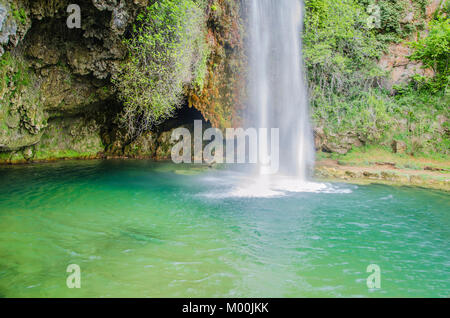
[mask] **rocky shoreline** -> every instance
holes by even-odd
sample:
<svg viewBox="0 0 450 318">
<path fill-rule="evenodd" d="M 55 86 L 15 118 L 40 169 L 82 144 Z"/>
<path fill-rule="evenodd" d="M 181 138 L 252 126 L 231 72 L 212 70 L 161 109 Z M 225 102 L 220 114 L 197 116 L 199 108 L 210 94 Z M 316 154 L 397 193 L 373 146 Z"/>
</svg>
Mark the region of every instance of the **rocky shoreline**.
<svg viewBox="0 0 450 318">
<path fill-rule="evenodd" d="M 444 169 L 427 167 L 423 170 L 403 169 L 397 168 L 391 164 L 381 163 L 372 165 L 360 166 L 354 166 L 340 165 L 337 160 L 321 160 L 316 163 L 315 176 L 320 179 L 332 181 L 336 181 L 360 184 L 366 184 L 377 183 L 398 186 L 413 186 L 439 190 L 450 191 L 450 172 Z"/>
</svg>

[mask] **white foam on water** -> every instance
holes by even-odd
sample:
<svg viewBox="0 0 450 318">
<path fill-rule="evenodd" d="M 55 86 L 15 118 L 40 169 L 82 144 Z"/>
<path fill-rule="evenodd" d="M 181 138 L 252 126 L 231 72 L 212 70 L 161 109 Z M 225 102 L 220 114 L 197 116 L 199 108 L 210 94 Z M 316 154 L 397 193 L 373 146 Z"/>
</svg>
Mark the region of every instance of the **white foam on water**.
<svg viewBox="0 0 450 318">
<path fill-rule="evenodd" d="M 352 193 L 352 190 L 347 188 L 339 188 L 338 186 L 327 183 L 300 180 L 294 177 L 275 176 L 271 181 L 271 187 L 274 189 L 280 190 L 288 192 L 299 193 L 303 192 L 310 193 Z"/>
<path fill-rule="evenodd" d="M 295 177 L 281 176 L 272 176 L 269 178 L 263 176 L 257 177 L 245 175 L 239 175 L 234 174 L 230 175 L 226 175 L 221 178 L 206 178 L 202 180 L 208 184 L 213 181 L 218 188 L 210 187 L 213 190 L 203 193 L 198 194 L 204 197 L 221 199 L 224 198 L 272 198 L 288 196 L 297 193 L 324 193 L 347 194 L 352 193 L 351 189 L 340 186 L 324 183 L 308 181 L 303 181 Z"/>
<path fill-rule="evenodd" d="M 276 191 L 266 186 L 268 185 L 254 183 L 249 185 L 243 186 L 239 186 L 232 189 L 228 192 L 223 193 L 221 197 L 234 197 L 255 198 L 268 198 L 285 196 L 286 194 L 281 191 Z"/>
</svg>

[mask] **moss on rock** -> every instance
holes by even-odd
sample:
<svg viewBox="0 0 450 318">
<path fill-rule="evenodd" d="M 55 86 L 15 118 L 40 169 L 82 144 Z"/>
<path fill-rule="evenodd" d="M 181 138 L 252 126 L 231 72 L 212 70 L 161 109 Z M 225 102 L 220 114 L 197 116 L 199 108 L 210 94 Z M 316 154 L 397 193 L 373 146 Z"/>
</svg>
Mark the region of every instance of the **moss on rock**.
<svg viewBox="0 0 450 318">
<path fill-rule="evenodd" d="M 155 155 L 157 145 L 156 142 L 156 134 L 152 132 L 148 132 L 141 135 L 135 140 L 131 143 L 125 146 L 124 151 L 124 155 L 128 157 L 135 158 L 153 158 Z"/>
<path fill-rule="evenodd" d="M 13 56 L 9 52 L 4 54 L 0 60 L 0 151 L 15 151 L 27 146 L 33 145 L 39 142 L 40 138 L 47 123 L 47 118 L 43 111 L 39 99 L 39 91 L 31 84 L 34 78 L 27 66 L 25 62 Z"/>
<path fill-rule="evenodd" d="M 211 53 L 207 63 L 207 71 L 203 87 L 188 87 L 187 92 L 189 106 L 197 109 L 201 112 L 205 119 L 209 121 L 214 128 L 226 128 L 240 126 L 242 118 L 243 104 L 245 100 L 245 90 L 246 58 L 244 50 L 244 23 L 241 17 L 241 1 L 217 0 L 209 8 L 207 39 L 209 44 Z"/>
<path fill-rule="evenodd" d="M 81 118 L 61 119 L 57 118 L 49 122 L 49 125 L 45 131 L 39 144 L 35 148 L 35 153 L 32 159 L 36 160 L 66 158 L 92 158 L 96 157 L 105 149 L 100 136 L 100 126 L 92 119 Z"/>
</svg>

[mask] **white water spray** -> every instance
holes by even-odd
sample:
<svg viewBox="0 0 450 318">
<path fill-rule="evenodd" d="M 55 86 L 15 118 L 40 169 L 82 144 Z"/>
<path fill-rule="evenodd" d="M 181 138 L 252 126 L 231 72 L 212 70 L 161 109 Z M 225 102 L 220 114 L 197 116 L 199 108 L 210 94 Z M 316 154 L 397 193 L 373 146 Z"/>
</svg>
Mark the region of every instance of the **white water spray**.
<svg viewBox="0 0 450 318">
<path fill-rule="evenodd" d="M 249 17 L 249 101 L 246 126 L 258 128 L 279 129 L 279 175 L 266 174 L 267 167 L 260 161 L 258 177 L 231 171 L 223 172 L 226 177 L 220 175 L 214 181 L 230 187 L 230 192 L 223 189 L 207 192 L 204 196 L 221 199 L 232 197 L 259 198 L 271 198 L 306 192 L 321 193 L 352 193 L 351 189 L 346 188 L 342 189 L 331 184 L 307 181 L 308 172 L 312 170 L 314 163 L 314 149 L 312 131 L 309 118 L 307 93 L 302 60 L 301 30 L 303 23 L 303 6 L 301 0 L 247 0 L 250 6 Z M 268 150 L 263 144 L 263 148 L 259 143 L 259 157 Z"/>
<path fill-rule="evenodd" d="M 280 172 L 285 175 L 294 176 L 301 181 L 305 180 L 314 163 L 314 153 L 312 133 L 309 118 L 307 94 L 304 76 L 301 49 L 301 30 L 303 23 L 303 6 L 301 0 L 250 0 L 249 32 L 250 38 L 249 52 L 250 57 L 249 66 L 249 111 L 246 122 L 249 126 L 261 128 L 279 128 L 280 136 L 279 148 L 280 158 Z"/>
</svg>

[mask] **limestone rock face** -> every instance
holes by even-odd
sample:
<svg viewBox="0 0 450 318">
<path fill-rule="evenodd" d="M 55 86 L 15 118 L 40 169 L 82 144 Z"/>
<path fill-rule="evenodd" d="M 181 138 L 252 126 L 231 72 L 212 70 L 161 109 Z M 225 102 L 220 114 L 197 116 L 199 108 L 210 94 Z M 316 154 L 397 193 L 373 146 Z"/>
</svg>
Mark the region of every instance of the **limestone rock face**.
<svg viewBox="0 0 450 318">
<path fill-rule="evenodd" d="M 35 153 L 32 159 L 52 159 L 72 157 L 83 157 L 96 156 L 105 149 L 100 136 L 100 127 L 95 120 L 79 117 L 70 119 L 64 118 L 59 118 L 51 120 L 41 139 L 39 144 L 35 146 Z"/>
<path fill-rule="evenodd" d="M 13 151 L 21 149 L 25 147 L 37 144 L 41 140 L 42 132 L 33 135 L 23 130 L 12 130 L 6 134 L 2 132 L 0 135 L 0 147 L 5 151 Z"/>
<path fill-rule="evenodd" d="M 434 76 L 433 70 L 427 69 L 423 69 L 421 63 L 419 62 L 410 61 L 407 57 L 413 53 L 406 43 L 391 44 L 387 54 L 380 59 L 379 64 L 383 69 L 391 72 L 391 85 L 396 84 L 405 83 L 410 80 L 413 75 L 418 74 L 426 76 Z"/>
<path fill-rule="evenodd" d="M 345 134 L 339 134 L 341 135 L 333 134 L 326 134 L 321 126 L 314 129 L 314 136 L 315 146 L 316 150 L 320 150 L 325 152 L 334 153 L 345 154 L 354 147 L 359 147 L 364 145 L 364 138 L 355 132 L 349 132 Z"/>
<path fill-rule="evenodd" d="M 154 158 L 157 145 L 156 143 L 157 141 L 157 135 L 152 132 L 148 132 L 141 135 L 135 140 L 124 148 L 124 155 L 128 157 L 135 158 L 139 158 L 143 157 L 148 158 Z"/>
<path fill-rule="evenodd" d="M 42 158 L 44 153 L 53 156 L 65 151 L 82 154 L 103 151 L 99 123 L 93 130 L 92 121 L 104 124 L 117 114 L 117 109 L 108 114 L 109 104 L 114 104 L 115 91 L 110 81 L 111 75 L 126 56 L 126 51 L 122 44 L 123 33 L 128 25 L 133 22 L 138 9 L 148 3 L 146 1 L 84 0 L 76 1 L 81 10 L 81 29 L 69 29 L 66 24 L 68 5 L 72 2 L 65 0 L 0 0 L 0 54 L 1 58 L 0 73 L 6 80 L 0 84 L 0 153 L 15 152 L 14 158 L 34 159 L 38 154 Z M 56 127 L 61 130 L 67 136 L 59 136 L 56 132 Z M 77 127 L 80 133 L 74 137 L 74 130 L 68 127 Z M 54 143 L 49 142 L 49 136 L 56 138 Z M 107 111 L 99 115 L 99 109 Z M 82 123 L 88 125 L 82 128 Z"/>
<path fill-rule="evenodd" d="M 2 57 L 2 63 L 0 66 L 0 76 L 2 80 L 0 83 L 0 151 L 14 151 L 38 143 L 45 127 L 47 123 L 47 117 L 40 103 L 38 90 L 30 84 L 34 77 L 29 78 L 25 73 L 26 71 L 22 61 L 12 56 L 8 53 Z"/>
<path fill-rule="evenodd" d="M 433 70 L 427 69 L 423 69 L 421 62 L 411 61 L 407 58 L 412 52 L 407 43 L 408 39 L 407 38 L 404 42 L 391 44 L 386 54 L 381 57 L 378 65 L 383 69 L 391 73 L 390 86 L 405 83 L 410 80 L 413 75 L 417 74 L 425 76 L 434 76 Z M 429 21 L 434 13 L 442 2 L 441 0 L 430 0 L 426 9 L 425 17 L 426 21 Z M 413 8 L 411 7 L 402 21 L 402 23 L 410 23 L 415 20 Z M 410 41 L 414 40 L 418 36 L 417 32 L 411 36 Z M 424 35 L 428 32 L 426 29 L 423 33 Z"/>
<path fill-rule="evenodd" d="M 204 117 L 208 121 L 216 128 L 241 127 L 246 93 L 245 77 L 246 73 L 245 34 L 241 28 L 244 23 L 240 18 L 241 14 L 240 10 L 244 10 L 243 0 L 229 1 L 218 0 L 214 2 L 216 10 L 209 10 L 207 23 L 208 27 L 207 39 L 211 51 L 211 55 L 207 64 L 207 71 L 204 85 L 202 89 L 195 88 L 190 90 L 187 94 L 189 106 L 198 109 Z"/>
<path fill-rule="evenodd" d="M 67 0 L 34 0 L 29 2 L 29 7 L 32 15 L 34 19 L 41 20 L 44 18 L 52 18 L 58 16 L 62 16 L 66 10 L 69 3 Z"/>
<path fill-rule="evenodd" d="M 129 136 L 121 127 L 117 119 L 122 109 L 112 81 L 120 65 L 126 58 L 128 53 L 123 40 L 140 10 L 156 1 L 142 0 L 0 0 L 0 74 L 7 81 L 0 81 L 0 164 L 5 157 L 8 163 L 55 158 L 83 156 L 94 156 L 101 152 L 108 156 L 113 156 L 170 158 L 172 144 L 170 139 L 172 127 L 156 127 L 154 132 L 148 132 L 137 138 Z M 240 2 L 219 0 L 214 3 L 215 10 L 210 9 L 212 1 L 205 11 L 205 22 L 208 27 L 207 39 L 211 50 L 203 88 L 198 87 L 185 92 L 186 103 L 198 110 L 215 126 L 226 127 L 233 125 L 232 119 L 240 108 L 239 103 L 244 91 L 244 80 L 234 78 L 234 74 L 242 74 L 245 58 L 243 51 L 244 35 L 241 31 Z M 76 4 L 80 7 L 81 27 L 69 29 L 67 19 L 72 12 L 67 12 L 69 4 Z"/>
</svg>

